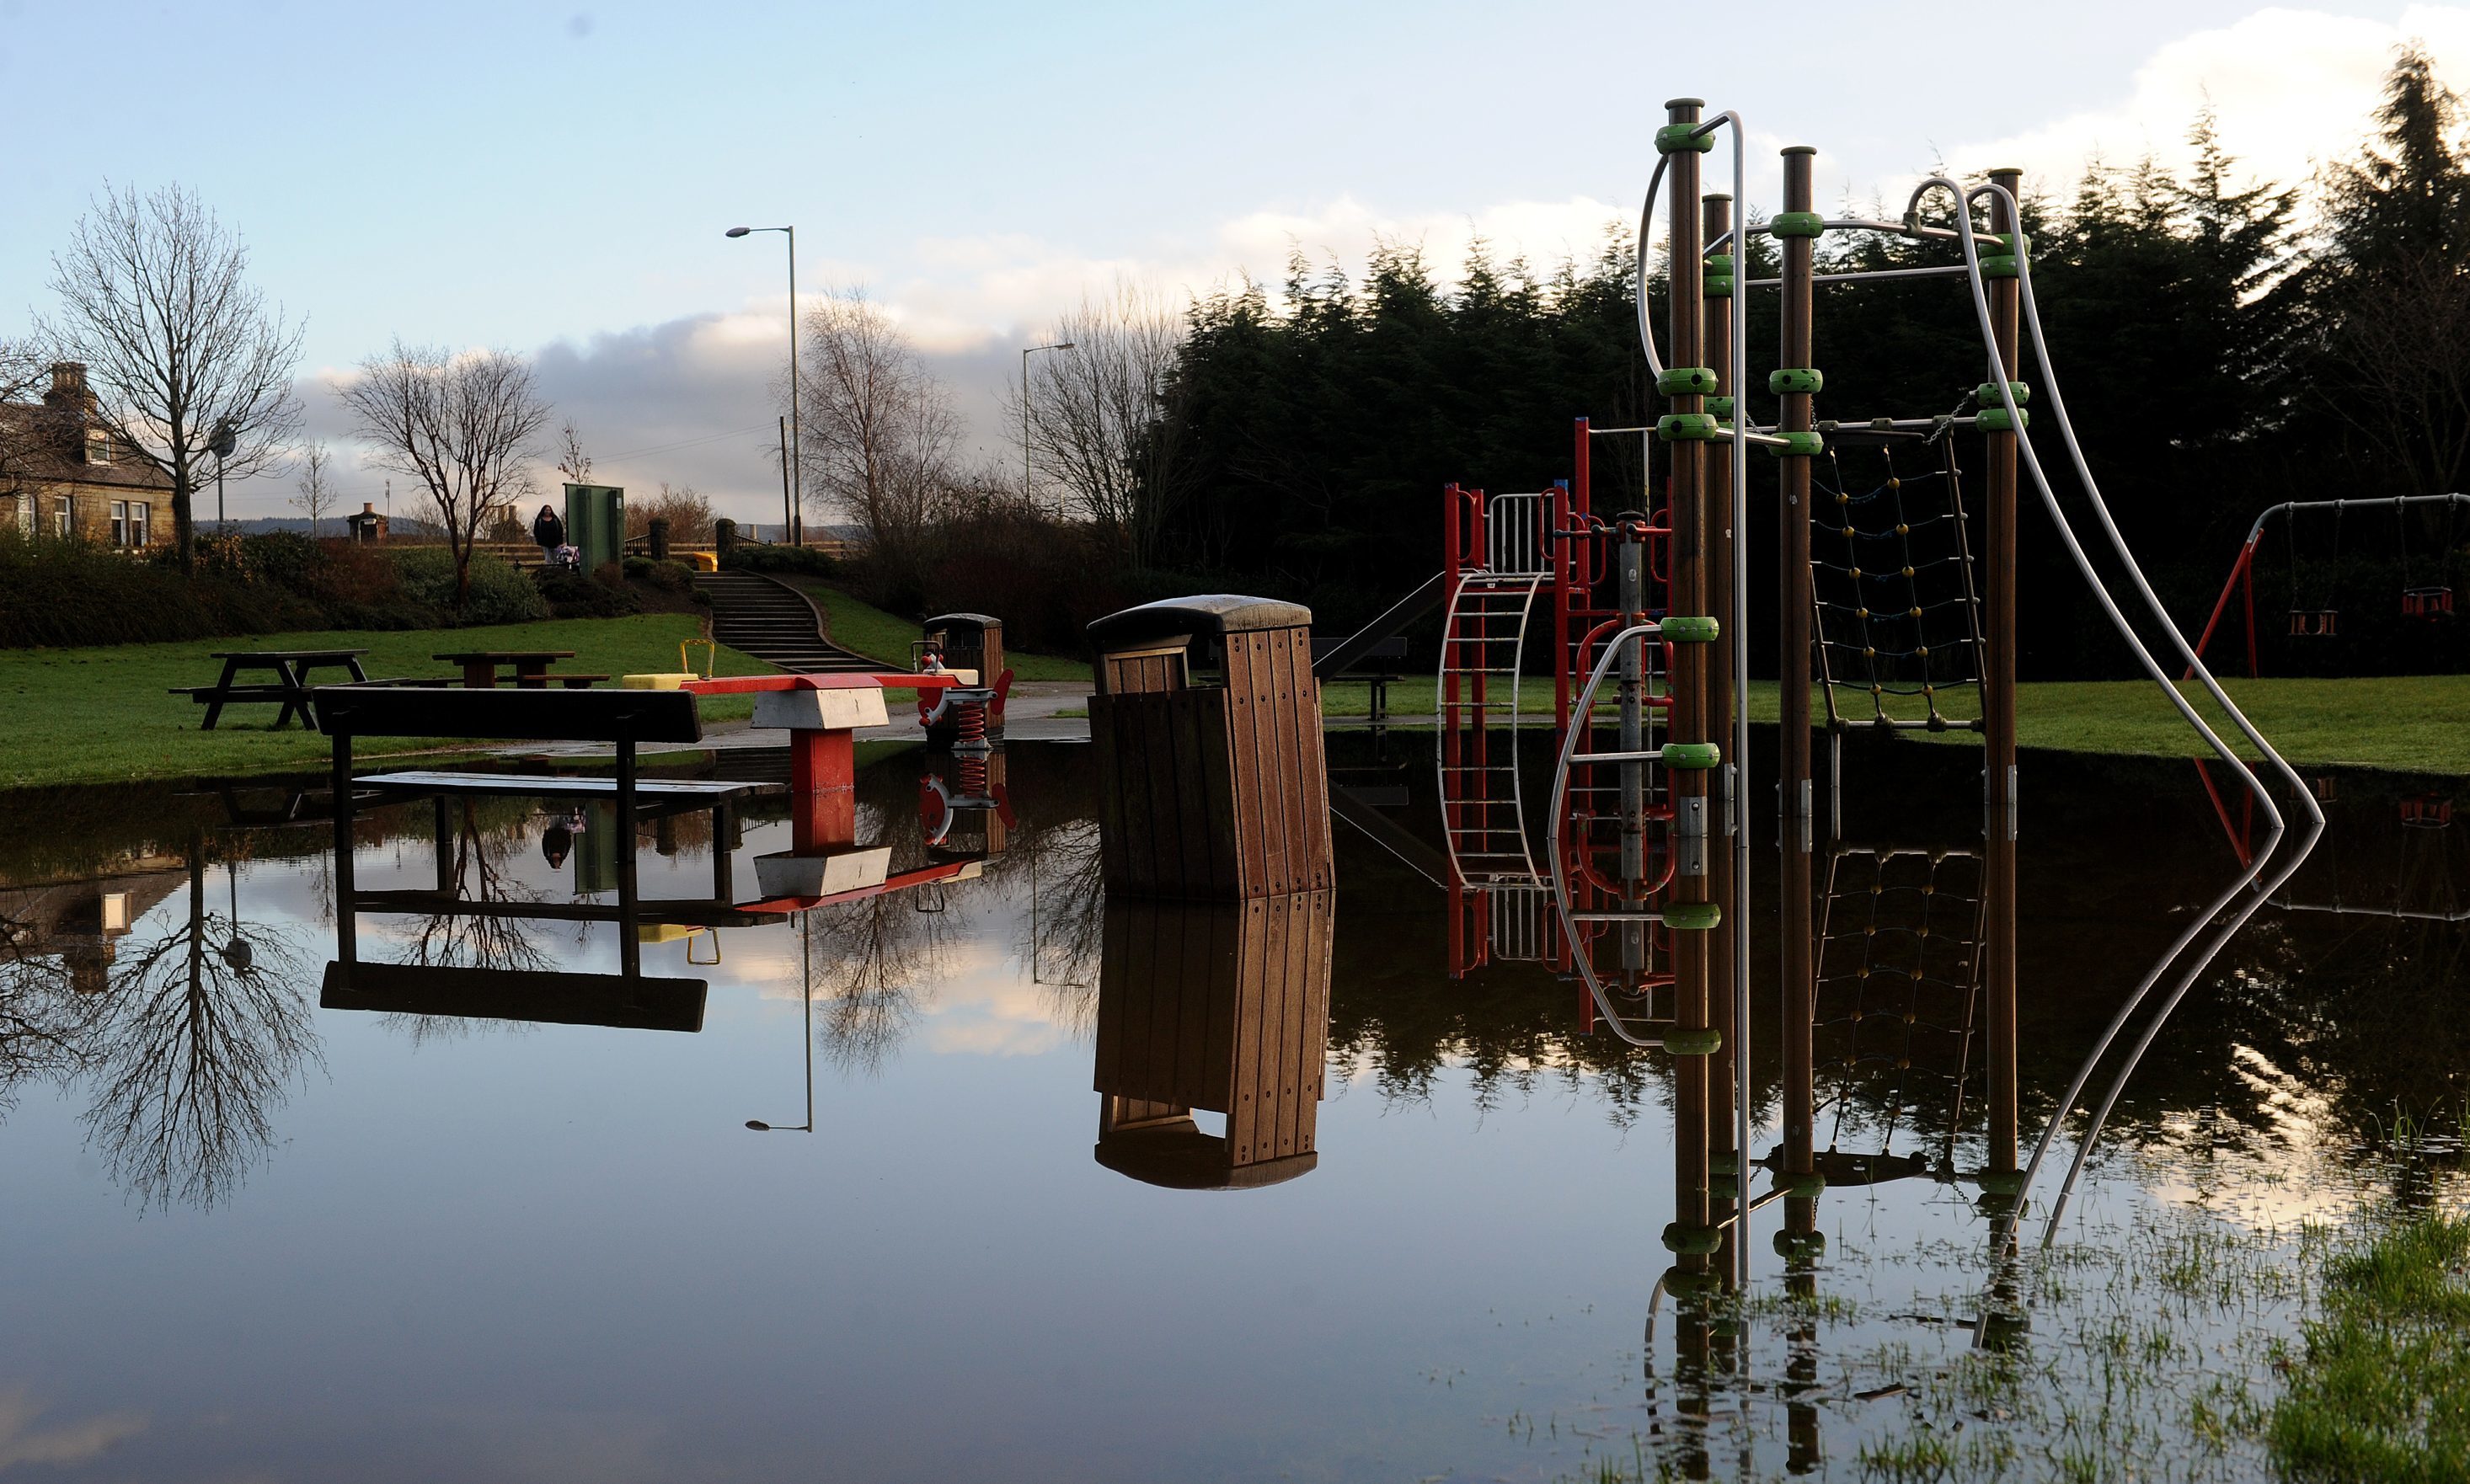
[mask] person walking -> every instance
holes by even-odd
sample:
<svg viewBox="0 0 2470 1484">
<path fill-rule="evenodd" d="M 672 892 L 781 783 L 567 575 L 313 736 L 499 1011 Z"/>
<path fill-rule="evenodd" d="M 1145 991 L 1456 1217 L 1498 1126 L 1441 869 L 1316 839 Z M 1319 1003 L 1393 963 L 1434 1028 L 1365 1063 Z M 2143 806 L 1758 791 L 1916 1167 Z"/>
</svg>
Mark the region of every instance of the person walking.
<svg viewBox="0 0 2470 1484">
<path fill-rule="evenodd" d="M 566 530 L 563 522 L 550 505 L 544 504 L 534 521 L 531 529 L 535 543 L 543 548 L 545 560 L 552 559 L 558 548 L 566 545 Z"/>
</svg>

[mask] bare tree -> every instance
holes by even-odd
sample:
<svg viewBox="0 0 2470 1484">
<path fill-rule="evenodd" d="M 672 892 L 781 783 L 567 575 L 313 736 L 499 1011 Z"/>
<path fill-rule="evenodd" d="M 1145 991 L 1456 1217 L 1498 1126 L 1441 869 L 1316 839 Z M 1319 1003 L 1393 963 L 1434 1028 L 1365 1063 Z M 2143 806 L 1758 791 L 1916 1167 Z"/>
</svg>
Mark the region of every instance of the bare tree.
<svg viewBox="0 0 2470 1484">
<path fill-rule="evenodd" d="M 35 467 L 42 462 L 46 422 L 33 403 L 45 375 L 45 359 L 32 342 L 0 340 L 0 496 L 15 497 L 18 527 L 30 533 L 34 529 L 31 509 L 24 502 L 35 494 Z"/>
<path fill-rule="evenodd" d="M 1139 286 L 1120 282 L 1109 296 L 1094 299 L 1084 295 L 1080 307 L 1055 323 L 1050 337 L 1073 348 L 1037 359 L 1026 388 L 1030 451 L 1041 472 L 1063 485 L 1068 505 L 1120 540 L 1139 567 L 1153 565 L 1161 532 L 1190 482 L 1180 442 L 1185 422 L 1175 404 L 1182 384 L 1174 374 L 1186 332 L 1186 317 Z M 1013 411 L 1019 414 L 1024 388 L 1014 387 Z"/>
<path fill-rule="evenodd" d="M 306 514 L 310 522 L 312 539 L 317 536 L 322 513 L 333 506 L 333 495 L 328 483 L 327 471 L 332 457 L 323 441 L 314 441 L 301 456 L 297 494 L 291 503 Z"/>
<path fill-rule="evenodd" d="M 169 475 L 179 564 L 184 574 L 194 570 L 193 494 L 208 474 L 203 461 L 213 453 L 215 475 L 247 476 L 276 461 L 298 414 L 291 375 L 299 359 L 302 329 L 246 281 L 247 248 L 191 192 L 175 184 L 141 197 L 133 189 L 102 197 L 79 223 L 67 250 L 55 255 L 52 287 L 61 302 L 58 316 L 39 321 L 38 334 L 53 359 L 82 363 L 94 403 L 91 413 L 130 453 Z"/>
<path fill-rule="evenodd" d="M 2431 253 L 2409 257 L 2346 290 L 2345 313 L 2325 339 L 2327 359 L 2345 373 L 2343 394 L 2322 399 L 2399 472 L 2417 495 L 2437 495 L 2459 489 L 2465 467 L 2470 467 L 2470 278 Z"/>
<path fill-rule="evenodd" d="M 715 514 L 709 499 L 689 485 L 674 487 L 664 481 L 654 497 L 627 504 L 627 536 L 631 540 L 647 535 L 653 519 L 665 519 L 669 523 L 669 540 L 676 542 L 700 543 L 711 540 Z"/>
<path fill-rule="evenodd" d="M 953 462 L 961 427 L 944 389 L 921 365 L 915 349 L 886 313 L 856 290 L 827 291 L 823 304 L 806 314 L 803 463 L 812 504 L 839 506 L 865 527 L 877 558 L 897 571 L 921 571 L 928 539 L 953 480 Z"/>
<path fill-rule="evenodd" d="M 147 1204 L 168 1206 L 175 1199 L 207 1208 L 228 1194 L 272 1140 L 271 1115 L 303 1067 L 318 1062 L 318 1039 L 302 986 L 307 973 L 298 944 L 283 930 L 241 922 L 206 910 L 202 843 L 192 838 L 187 921 L 125 960 L 113 974 L 92 1030 L 97 1096 L 83 1117 L 108 1169 Z"/>
<path fill-rule="evenodd" d="M 561 429 L 561 447 L 555 466 L 569 483 L 589 484 L 593 466 L 591 457 L 585 450 L 575 426 L 570 419 Z"/>
<path fill-rule="evenodd" d="M 398 338 L 387 353 L 363 360 L 358 377 L 342 385 L 340 395 L 356 416 L 360 434 L 377 449 L 369 462 L 420 480 L 454 557 L 457 606 L 467 601 L 472 551 L 498 507 L 529 492 L 524 462 L 551 409 L 536 390 L 530 367 L 520 357 L 500 350 L 453 355 L 434 347 L 408 347 Z"/>
</svg>

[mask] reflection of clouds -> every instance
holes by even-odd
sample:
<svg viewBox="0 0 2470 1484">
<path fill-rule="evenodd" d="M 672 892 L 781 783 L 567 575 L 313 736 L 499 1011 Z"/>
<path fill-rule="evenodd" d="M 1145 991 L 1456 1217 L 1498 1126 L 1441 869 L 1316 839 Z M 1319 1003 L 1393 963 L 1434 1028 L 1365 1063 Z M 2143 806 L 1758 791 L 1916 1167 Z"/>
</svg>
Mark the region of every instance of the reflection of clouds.
<svg viewBox="0 0 2470 1484">
<path fill-rule="evenodd" d="M 89 1462 L 125 1440 L 143 1431 L 148 1425 L 145 1415 L 131 1411 L 108 1412 L 77 1421 L 39 1425 L 44 1409 L 24 1388 L 0 1389 L 0 1472 L 24 1465 L 68 1466 Z"/>
<path fill-rule="evenodd" d="M 946 957 L 947 973 L 937 987 L 925 1016 L 924 1046 L 937 1055 L 1035 1055 L 1071 1041 L 1079 1019 L 1071 1003 L 1059 999 L 1048 986 L 1030 983 L 1018 960 L 991 941 L 982 939 L 952 950 Z"/>
</svg>

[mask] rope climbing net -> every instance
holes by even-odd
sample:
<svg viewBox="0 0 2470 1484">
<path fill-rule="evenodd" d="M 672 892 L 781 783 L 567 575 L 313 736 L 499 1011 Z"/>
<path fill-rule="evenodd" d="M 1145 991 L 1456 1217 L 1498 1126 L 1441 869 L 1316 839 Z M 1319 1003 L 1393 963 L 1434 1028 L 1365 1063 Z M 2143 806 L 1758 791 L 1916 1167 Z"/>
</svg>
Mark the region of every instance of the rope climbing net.
<svg viewBox="0 0 2470 1484">
<path fill-rule="evenodd" d="M 1832 728 L 1858 725 L 1924 730 L 1977 729 L 1981 712 L 1982 626 L 1961 487 L 1949 425 L 1928 434 L 1854 429 L 1830 429 L 1823 457 L 1813 460 L 1811 575 L 1819 672 Z"/>
<path fill-rule="evenodd" d="M 1813 1019 L 1816 1117 L 1812 1129 L 1831 1150 L 1849 1136 L 1893 1155 L 1898 1138 L 1932 1132 L 1936 1154 L 1947 1159 L 1962 1128 L 1981 1004 L 1980 954 L 1985 919 L 1984 862 L 1975 850 L 1840 847 L 1829 857 L 1819 940 Z"/>
</svg>

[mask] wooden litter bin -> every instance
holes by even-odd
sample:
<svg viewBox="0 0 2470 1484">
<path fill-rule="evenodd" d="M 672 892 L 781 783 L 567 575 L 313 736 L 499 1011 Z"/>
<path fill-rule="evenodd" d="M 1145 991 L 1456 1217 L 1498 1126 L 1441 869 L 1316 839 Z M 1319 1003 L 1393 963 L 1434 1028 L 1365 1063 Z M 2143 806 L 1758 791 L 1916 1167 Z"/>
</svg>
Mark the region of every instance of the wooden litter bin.
<svg viewBox="0 0 2470 1484">
<path fill-rule="evenodd" d="M 1183 1189 L 1235 1189 L 1280 1183 L 1316 1168 L 1317 1103 L 1323 1096 L 1335 893 L 1326 891 L 1231 903 L 1198 904 L 1109 897 L 1106 904 L 1093 1084 L 1103 1098 L 1095 1159 L 1104 1166 L 1153 1185 Z M 1196 1109 L 1225 1115 L 1223 1136 L 1202 1132 L 1190 1115 Z"/>
<path fill-rule="evenodd" d="M 1099 759 L 1104 872 L 1109 892 L 1182 900 L 1241 900 L 1329 889 L 1335 884 L 1318 686 L 1311 667 L 1309 610 L 1291 603 L 1222 593 L 1162 601 L 1116 613 L 1088 626 L 1099 659 L 1089 718 Z"/>
</svg>

